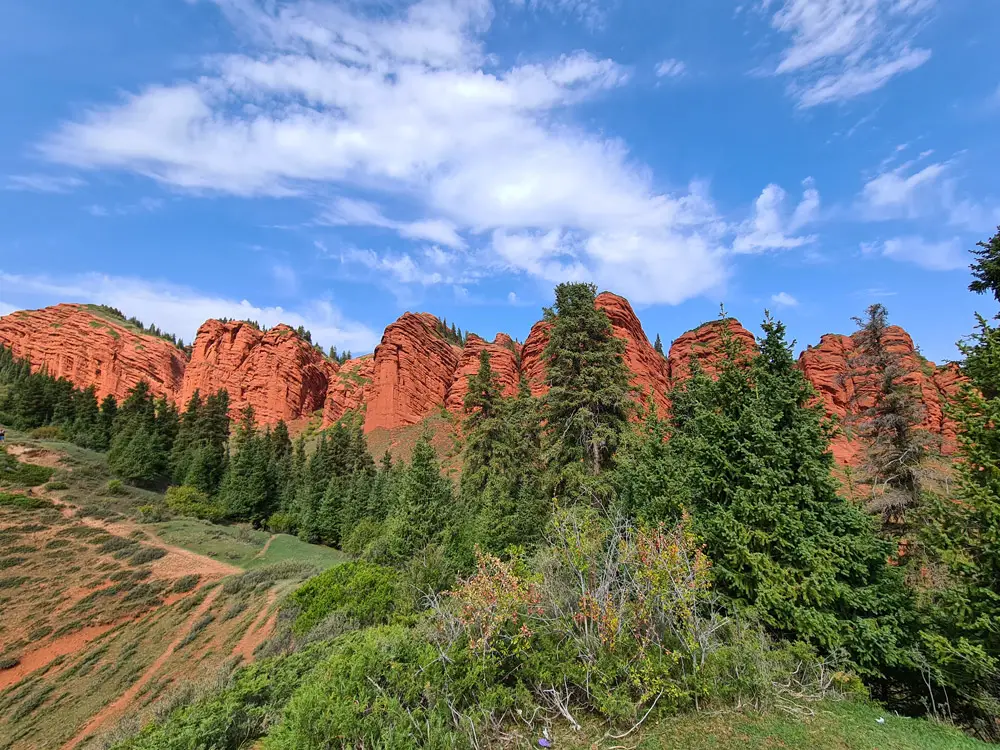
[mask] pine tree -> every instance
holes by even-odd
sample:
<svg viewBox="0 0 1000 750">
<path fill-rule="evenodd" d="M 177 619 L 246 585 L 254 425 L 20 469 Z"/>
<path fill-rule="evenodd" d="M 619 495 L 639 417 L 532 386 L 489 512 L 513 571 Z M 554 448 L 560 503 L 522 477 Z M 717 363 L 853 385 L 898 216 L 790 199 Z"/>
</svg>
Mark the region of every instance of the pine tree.
<svg viewBox="0 0 1000 750">
<path fill-rule="evenodd" d="M 623 502 L 645 522 L 675 521 L 687 510 L 712 562 L 714 586 L 736 610 L 750 609 L 777 637 L 807 641 L 828 654 L 844 648 L 857 668 L 870 675 L 879 669 L 905 664 L 909 640 L 900 624 L 910 607 L 898 572 L 886 565 L 892 545 L 878 538 L 872 519 L 838 495 L 829 449 L 829 429 L 811 387 L 797 368 L 782 325 L 767 318 L 763 325 L 764 335 L 753 358 L 725 328 L 717 378 L 711 378 L 695 365 L 690 378 L 671 391 L 672 409 L 666 427 L 671 439 L 663 444 L 664 429 L 652 412 L 638 435 L 625 443 L 616 473 Z"/>
<path fill-rule="evenodd" d="M 584 474 L 597 475 L 610 466 L 621 433 L 627 424 L 630 407 L 629 373 L 624 363 L 625 343 L 613 335 L 613 330 L 605 311 L 595 308 L 596 288 L 593 284 L 565 283 L 556 287 L 554 308 L 545 310 L 545 320 L 551 324 L 550 338 L 543 355 L 547 365 L 546 380 L 549 390 L 543 401 L 543 415 L 547 428 L 545 452 L 556 492 L 586 481 Z"/>
<path fill-rule="evenodd" d="M 866 504 L 868 511 L 881 516 L 884 528 L 896 535 L 905 534 L 906 511 L 917 505 L 921 495 L 920 464 L 926 454 L 926 437 L 916 430 L 924 418 L 924 410 L 918 398 L 902 380 L 907 373 L 900 355 L 889 347 L 887 313 L 884 306 L 875 303 L 868 308 L 865 319 L 855 318 L 860 328 L 854 335 L 855 350 L 848 362 L 848 373 L 854 384 L 854 396 L 850 406 L 849 423 L 855 430 L 864 447 L 863 481 L 871 487 L 869 499 Z"/>
<path fill-rule="evenodd" d="M 469 378 L 467 392 L 464 399 L 465 420 L 464 425 L 465 439 L 464 462 L 461 480 L 461 496 L 468 507 L 477 509 L 480 496 L 487 482 L 490 464 L 504 427 L 500 407 L 502 396 L 499 382 L 491 367 L 490 352 L 484 348 L 479 354 L 479 367 L 477 373 Z"/>
<path fill-rule="evenodd" d="M 997 741 L 1000 733 L 994 717 L 1000 714 L 1000 591 L 1000 428 L 1000 327 L 991 326 L 985 317 L 977 314 L 977 330 L 959 345 L 965 359 L 961 367 L 968 380 L 947 412 L 958 426 L 959 458 L 954 467 L 958 475 L 957 498 L 930 494 L 917 519 L 922 552 L 943 569 L 945 585 L 925 586 L 923 608 L 929 623 L 922 635 L 931 694 L 950 702 L 952 713 L 985 737 Z M 972 268 L 974 280 L 969 289 L 982 294 L 991 293 L 1000 302 L 1000 275 L 996 274 L 1000 232 L 986 244 L 980 243 Z"/>
<path fill-rule="evenodd" d="M 113 435 L 114 424 L 117 416 L 118 408 L 117 401 L 114 395 L 110 394 L 102 400 L 100 408 L 100 424 L 102 439 L 102 450 L 107 450 L 110 446 Z"/>
<path fill-rule="evenodd" d="M 662 356 L 664 353 L 663 347 L 660 336 L 657 332 L 656 338 L 654 344 L 654 351 L 655 351 Z"/>
<path fill-rule="evenodd" d="M 108 449 L 101 423 L 101 416 L 94 386 L 90 387 L 76 393 L 74 400 L 74 419 L 71 433 L 73 442 L 84 447 L 99 451 Z"/>
<path fill-rule="evenodd" d="M 453 494 L 450 482 L 441 475 L 438 461 L 428 436 L 424 433 L 414 448 L 412 458 L 401 479 L 399 503 L 395 513 L 393 528 L 395 536 L 391 545 L 395 557 L 401 561 L 430 545 L 440 541 L 452 518 Z"/>
</svg>

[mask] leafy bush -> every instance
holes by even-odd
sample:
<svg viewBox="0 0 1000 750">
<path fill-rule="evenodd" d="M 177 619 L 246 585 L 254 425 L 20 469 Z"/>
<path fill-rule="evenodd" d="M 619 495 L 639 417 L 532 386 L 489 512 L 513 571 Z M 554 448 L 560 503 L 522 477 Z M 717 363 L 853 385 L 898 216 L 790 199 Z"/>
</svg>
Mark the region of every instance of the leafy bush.
<svg viewBox="0 0 1000 750">
<path fill-rule="evenodd" d="M 44 484 L 50 480 L 54 472 L 53 468 L 33 464 L 20 462 L 4 450 L 0 450 L 0 485 L 24 487 L 36 487 Z"/>
<path fill-rule="evenodd" d="M 129 492 L 128 490 L 120 479 L 112 479 L 107 482 L 105 489 L 105 494 L 109 496 L 128 496 Z"/>
<path fill-rule="evenodd" d="M 20 665 L 20 659 L 16 657 L 2 657 L 0 660 L 0 671 L 12 669 Z"/>
<path fill-rule="evenodd" d="M 301 608 L 292 628 L 296 633 L 303 634 L 329 615 L 336 612 L 352 619 L 364 626 L 389 623 L 400 607 L 399 576 L 393 569 L 361 561 L 338 565 L 310 579 L 289 596 L 288 602 Z"/>
<path fill-rule="evenodd" d="M 201 577 L 199 574 L 191 574 L 180 577 L 176 580 L 171 590 L 176 593 L 187 593 L 197 587 Z"/>
<path fill-rule="evenodd" d="M 167 520 L 168 516 L 166 509 L 157 504 L 148 504 L 137 507 L 139 521 L 143 523 L 154 523 Z"/>
<path fill-rule="evenodd" d="M 65 437 L 61 429 L 56 426 L 42 426 L 34 429 L 29 433 L 31 438 L 38 440 L 63 440 Z"/>
<path fill-rule="evenodd" d="M 58 480 L 54 480 L 49 482 L 44 488 L 49 491 L 65 490 L 69 488 L 69 486 L 66 482 Z"/>
<path fill-rule="evenodd" d="M 4 493 L 0 492 L 0 507 L 13 507 L 28 510 L 35 510 L 52 507 L 52 503 L 46 499 L 38 497 Z"/>
<path fill-rule="evenodd" d="M 163 548 L 155 547 L 143 547 L 130 556 L 129 561 L 130 565 L 140 565 L 151 562 L 166 556 L 167 552 Z"/>
<path fill-rule="evenodd" d="M 105 553 L 117 552 L 122 550 L 131 549 L 137 546 L 136 541 L 122 537 L 112 536 L 100 544 L 99 551 Z"/>
<path fill-rule="evenodd" d="M 294 515 L 290 513 L 280 512 L 274 512 L 268 519 L 265 526 L 273 533 L 295 534 L 296 530 L 296 519 Z"/>
<path fill-rule="evenodd" d="M 183 485 L 169 487 L 165 496 L 166 505 L 175 514 L 195 517 L 215 522 L 221 520 L 225 514 L 225 509 L 219 504 L 214 502 L 204 493 L 193 487 Z"/>
</svg>

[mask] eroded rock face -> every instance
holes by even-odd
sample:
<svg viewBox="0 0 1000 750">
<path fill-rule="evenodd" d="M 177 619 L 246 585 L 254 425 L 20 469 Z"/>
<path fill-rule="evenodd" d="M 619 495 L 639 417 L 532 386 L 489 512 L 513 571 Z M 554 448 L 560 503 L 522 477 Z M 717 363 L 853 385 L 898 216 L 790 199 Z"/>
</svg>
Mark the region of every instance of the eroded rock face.
<svg viewBox="0 0 1000 750">
<path fill-rule="evenodd" d="M 858 383 L 857 376 L 851 373 L 850 360 L 855 351 L 855 340 L 849 336 L 827 334 L 822 337 L 819 345 L 804 350 L 799 358 L 799 365 L 806 377 L 814 386 L 826 412 L 843 422 L 850 411 L 866 408 L 871 403 L 868 395 L 876 385 L 867 378 Z M 920 426 L 941 443 L 935 447 L 947 455 L 955 450 L 955 425 L 943 414 L 943 406 L 949 396 L 957 391 L 963 379 L 955 366 L 939 368 L 919 355 L 910 336 L 901 328 L 892 325 L 887 332 L 886 344 L 888 349 L 899 354 L 907 373 L 901 380 L 919 396 L 925 415 Z M 832 451 L 838 463 L 856 465 L 860 460 L 861 446 L 842 429 L 832 442 Z"/>
<path fill-rule="evenodd" d="M 546 364 L 544 358 L 544 350 L 548 343 L 551 325 L 543 320 L 538 322 L 531 328 L 530 332 L 521 349 L 521 374 L 526 378 L 532 395 L 537 397 L 546 394 L 545 376 Z"/>
<path fill-rule="evenodd" d="M 53 377 L 65 377 L 80 388 L 94 386 L 99 400 L 110 394 L 120 401 L 142 380 L 147 380 L 154 395 L 172 399 L 180 387 L 187 363 L 184 352 L 170 342 L 155 336 L 136 333 L 127 325 L 101 315 L 86 305 L 61 304 L 39 310 L 16 312 L 0 318 L 0 342 L 13 350 L 16 356 L 29 359 L 35 371 L 45 368 Z"/>
<path fill-rule="evenodd" d="M 197 388 L 204 397 L 224 387 L 229 393 L 232 413 L 236 414 L 248 404 L 254 409 L 258 422 L 271 425 L 279 420 L 294 422 L 323 409 L 326 401 L 330 378 L 336 374 L 337 366 L 285 325 L 278 325 L 265 333 L 242 321 L 224 322 L 210 319 L 199 329 L 178 398 L 179 406 L 183 407 Z"/>
<path fill-rule="evenodd" d="M 348 411 L 358 411 L 366 408 L 368 401 L 372 394 L 371 386 L 375 369 L 375 361 L 372 355 L 349 360 L 339 367 L 338 371 L 330 377 L 324 411 L 323 426 L 327 427 L 335 423 Z"/>
<path fill-rule="evenodd" d="M 468 390 L 468 380 L 478 372 L 480 354 L 485 349 L 489 352 L 491 369 L 498 380 L 504 396 L 513 396 L 517 394 L 520 376 L 518 360 L 520 347 L 506 334 L 498 334 L 492 343 L 488 342 L 474 334 L 468 334 L 454 378 L 446 398 L 445 405 L 450 412 L 460 415 L 464 415 L 464 400 Z"/>
<path fill-rule="evenodd" d="M 444 405 L 462 354 L 462 349 L 447 342 L 440 332 L 438 319 L 431 315 L 406 313 L 386 329 L 380 344 L 375 350 L 371 389 L 366 408 L 365 432 L 381 428 L 392 429 L 417 423 L 434 410 Z"/>
<path fill-rule="evenodd" d="M 710 374 L 715 372 L 715 364 L 722 357 L 723 345 L 722 337 L 724 329 L 748 353 L 755 351 L 756 344 L 754 336 L 737 321 L 731 318 L 723 321 L 711 321 L 683 334 L 672 342 L 668 355 L 668 374 L 670 383 L 677 383 L 687 378 L 690 374 L 691 362 L 696 359 L 704 371 Z"/>
</svg>

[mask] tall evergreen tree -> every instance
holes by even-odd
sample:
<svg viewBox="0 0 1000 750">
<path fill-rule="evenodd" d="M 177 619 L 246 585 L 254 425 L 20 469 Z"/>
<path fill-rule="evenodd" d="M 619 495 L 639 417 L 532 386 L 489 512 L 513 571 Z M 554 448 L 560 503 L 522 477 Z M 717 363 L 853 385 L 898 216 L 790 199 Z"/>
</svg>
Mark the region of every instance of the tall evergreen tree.
<svg viewBox="0 0 1000 750">
<path fill-rule="evenodd" d="M 454 504 L 451 483 L 441 475 L 439 463 L 428 437 L 424 433 L 414 448 L 412 458 L 401 479 L 398 504 L 393 521 L 394 538 L 392 544 L 394 556 L 401 560 L 408 558 L 428 545 L 440 541 L 446 529 L 452 521 Z"/>
<path fill-rule="evenodd" d="M 662 342 L 659 334 L 657 332 L 656 338 L 654 344 L 654 350 L 662 356 L 664 353 Z"/>
<path fill-rule="evenodd" d="M 468 380 L 468 389 L 464 401 L 465 418 L 464 427 L 464 462 L 461 480 L 461 496 L 466 505 L 473 509 L 478 508 L 481 494 L 486 485 L 494 452 L 500 441 L 504 426 L 501 408 L 502 395 L 498 379 L 492 369 L 490 352 L 485 348 L 480 351 L 478 371 Z"/>
<path fill-rule="evenodd" d="M 767 318 L 757 356 L 750 359 L 727 329 L 722 329 L 724 358 L 717 364 L 718 378 L 711 378 L 695 364 L 690 378 L 671 391 L 672 411 L 665 427 L 651 413 L 639 438 L 627 442 L 616 473 L 623 501 L 640 519 L 650 522 L 676 519 L 687 510 L 712 562 L 714 586 L 734 608 L 752 611 L 775 635 L 793 640 L 806 640 L 828 654 L 844 648 L 857 667 L 869 674 L 880 668 L 904 665 L 909 642 L 901 621 L 909 607 L 899 574 L 886 564 L 892 545 L 878 538 L 873 520 L 838 494 L 829 447 L 829 429 L 814 392 L 796 365 L 782 325 Z"/>
<path fill-rule="evenodd" d="M 1000 740 L 996 718 L 1000 713 L 1000 519 L 1000 397 L 1000 327 L 991 326 L 985 317 L 977 314 L 977 330 L 959 345 L 964 355 L 963 373 L 968 379 L 948 411 L 958 427 L 959 449 L 957 498 L 930 494 L 917 519 L 922 552 L 942 567 L 944 584 L 925 586 L 923 608 L 929 622 L 923 636 L 929 687 L 939 703 L 950 700 L 951 712 L 989 740 Z M 1000 298 L 1000 276 L 997 264 L 1000 232 L 974 254 L 972 291 Z"/>
<path fill-rule="evenodd" d="M 896 535 L 905 533 L 906 511 L 918 504 L 921 492 L 920 465 L 926 453 L 927 436 L 916 430 L 925 415 L 923 407 L 913 390 L 902 381 L 907 372 L 900 355 L 889 347 L 887 310 L 880 303 L 869 306 L 864 319 L 854 318 L 860 329 L 853 335 L 855 349 L 848 361 L 848 373 L 854 383 L 854 395 L 850 407 L 849 422 L 864 446 L 863 481 L 872 488 L 866 505 L 869 511 L 881 517 L 884 528 Z"/>
<path fill-rule="evenodd" d="M 551 324 L 549 341 L 544 352 L 548 390 L 543 402 L 543 416 L 546 426 L 545 453 L 555 489 L 559 492 L 586 480 L 585 473 L 594 476 L 609 467 L 622 431 L 626 427 L 630 408 L 630 376 L 624 362 L 625 343 L 614 336 L 612 327 L 605 311 L 595 308 L 596 286 L 584 283 L 564 283 L 556 287 L 554 308 L 545 310 L 545 320 Z"/>
</svg>

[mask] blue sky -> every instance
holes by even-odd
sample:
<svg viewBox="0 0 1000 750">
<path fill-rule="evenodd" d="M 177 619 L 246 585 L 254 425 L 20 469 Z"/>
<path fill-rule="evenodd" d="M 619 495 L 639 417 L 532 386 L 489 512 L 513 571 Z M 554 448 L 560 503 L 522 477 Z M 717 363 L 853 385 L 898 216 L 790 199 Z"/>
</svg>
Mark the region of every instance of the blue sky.
<svg viewBox="0 0 1000 750">
<path fill-rule="evenodd" d="M 405 310 L 427 310 L 489 338 L 500 329 L 523 339 L 560 280 L 588 280 L 631 299 L 649 335 L 669 340 L 718 313 L 720 303 L 754 330 L 766 306 L 783 319 L 802 347 L 826 332 L 850 332 L 852 316 L 879 300 L 933 360 L 947 359 L 987 301 L 966 292 L 968 251 L 1000 225 L 1000 64 L 994 41 L 1000 34 L 1000 5 L 980 0 L 399 0 L 145 0 L 141 3 L 0 0 L 0 216 L 0 313 L 64 301 L 106 302 L 190 340 L 202 320 L 216 315 L 307 325 L 322 344 L 370 352 L 385 326 Z"/>
</svg>

